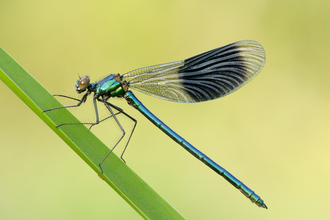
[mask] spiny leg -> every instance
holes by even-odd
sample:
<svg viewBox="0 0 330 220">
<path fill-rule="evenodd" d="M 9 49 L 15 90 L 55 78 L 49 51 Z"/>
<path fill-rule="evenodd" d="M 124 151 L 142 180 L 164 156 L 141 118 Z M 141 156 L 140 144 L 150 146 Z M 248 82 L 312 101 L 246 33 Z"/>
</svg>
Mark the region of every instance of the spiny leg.
<svg viewBox="0 0 330 220">
<path fill-rule="evenodd" d="M 89 129 L 90 129 L 95 125 L 108 119 L 112 117 L 114 117 L 123 134 L 122 136 L 116 144 L 99 164 L 102 174 L 103 172 L 101 165 L 104 161 L 110 154 L 122 139 L 125 135 L 125 132 L 118 120 L 116 116 L 117 115 L 121 113 L 123 114 L 134 122 L 134 125 L 127 142 L 123 151 L 121 155 L 121 159 L 126 163 L 123 157 L 129 143 L 134 132 L 135 128 L 137 124 L 137 120 L 132 117 L 126 113 L 125 114 L 124 110 L 106 101 L 99 98 L 95 99 L 94 97 L 93 102 L 96 115 L 96 122 L 94 123 L 64 123 L 57 126 L 55 127 L 59 127 L 63 125 L 87 124 L 91 125 Z M 108 109 L 111 114 L 110 116 L 105 118 L 100 121 L 99 119 L 96 101 L 102 101 Z M 53 108 L 52 109 L 44 110 L 43 112 L 51 111 L 53 110 L 65 108 L 76 107 L 80 106 L 83 102 L 85 102 L 89 93 L 87 93 L 81 98 L 83 99 L 77 99 L 69 96 L 61 95 L 53 95 L 74 100 L 79 101 L 77 105 L 66 106 Z M 110 106 L 117 110 L 118 111 L 117 113 L 113 113 L 113 112 L 110 107 Z"/>
<path fill-rule="evenodd" d="M 110 151 L 103 159 L 99 164 L 100 169 L 103 174 L 103 170 L 101 166 L 102 164 L 105 160 L 112 152 L 119 143 L 123 138 L 125 136 L 125 132 L 123 128 L 118 120 L 116 116 L 112 110 L 110 106 L 110 105 L 113 106 L 112 104 L 108 103 L 106 99 L 105 98 L 102 100 L 104 104 L 107 108 L 111 114 L 112 116 L 115 120 L 117 124 L 121 130 L 122 131 L 122 135 L 115 145 L 114 145 Z"/>
<path fill-rule="evenodd" d="M 108 119 L 114 117 L 111 115 L 99 121 L 99 123 L 100 123 Z M 98 125 L 96 124 L 97 123 L 93 124 L 89 127 L 89 130 L 91 130 L 91 129 L 94 125 Z M 118 113 L 114 113 L 114 115 L 118 115 L 123 112 L 116 112 Z"/>
<path fill-rule="evenodd" d="M 75 107 L 79 107 L 81 104 L 87 100 L 87 96 L 91 93 L 90 92 L 86 92 L 82 98 L 83 99 L 79 99 L 81 100 L 68 96 L 64 95 L 55 95 L 53 96 L 57 96 L 66 98 L 74 100 L 79 101 L 77 105 L 66 106 L 58 107 L 42 111 L 45 112 L 59 109 Z M 99 123 L 99 119 L 98 114 L 96 102 L 95 97 L 94 100 L 93 98 L 94 106 L 96 114 L 96 122 L 94 123 L 65 123 L 55 126 L 58 127 L 59 127 L 63 125 L 74 125 L 85 124 L 89 124 L 94 125 Z"/>
<path fill-rule="evenodd" d="M 125 163 L 126 163 L 126 162 L 123 157 L 124 154 L 130 141 L 134 131 L 135 131 L 136 126 L 137 124 L 137 120 L 132 117 L 123 111 L 122 113 L 129 118 L 134 122 L 134 125 L 131 132 L 126 144 L 124 149 L 120 157 Z"/>
<path fill-rule="evenodd" d="M 64 95 L 56 94 L 52 95 L 55 96 L 57 96 L 65 98 L 74 100 L 79 101 L 81 101 L 81 99 L 79 99 L 72 97 Z M 82 101 L 84 102 L 87 100 Z"/>
<path fill-rule="evenodd" d="M 120 157 L 123 161 L 123 162 L 127 163 L 126 162 L 123 157 L 124 154 L 130 141 L 133 134 L 135 130 L 137 124 L 137 120 L 132 117 L 125 112 L 124 111 L 124 110 L 115 105 L 112 104 L 108 102 L 106 102 L 107 104 L 118 111 L 118 112 L 113 115 L 115 115 L 117 115 L 121 113 L 123 114 L 134 122 L 134 125 L 132 129 L 129 137 L 126 144 L 124 149 Z M 109 116 L 99 121 L 99 123 L 100 123 L 108 119 L 113 117 L 114 116 L 112 115 Z M 92 124 L 89 129 L 90 129 L 96 124 Z M 103 100 L 99 99 L 97 100 L 103 102 Z"/>
<path fill-rule="evenodd" d="M 119 107 L 112 104 L 108 102 L 106 102 L 106 103 L 118 111 L 118 112 L 113 115 L 117 115 L 124 112 L 123 109 L 119 108 Z M 111 115 L 99 121 L 99 123 L 100 123 L 108 119 L 114 117 Z M 97 100 L 98 101 L 105 103 L 104 102 L 104 101 L 98 97 Z M 96 124 L 94 124 L 90 126 L 89 129 L 90 131 L 91 129 L 91 128 Z"/>
<path fill-rule="evenodd" d="M 52 96 L 57 96 L 66 98 L 78 101 L 80 102 L 76 105 L 68 106 L 59 107 L 50 109 L 43 111 L 44 112 L 59 109 L 63 108 L 76 107 L 80 106 L 83 103 L 81 102 L 85 102 L 86 100 L 87 95 L 80 100 L 81 99 L 79 99 L 64 95 L 60 95 L 56 94 Z M 85 124 L 91 124 L 91 127 L 90 125 L 89 130 L 95 125 L 100 123 L 112 117 L 112 115 L 110 116 L 105 118 L 101 120 L 97 123 L 64 123 L 60 125 L 56 126 L 58 127 L 63 125 Z M 117 115 L 123 112 L 124 111 L 120 108 L 110 103 L 107 103 L 116 109 L 116 110 L 120 111 L 114 114 Z M 94 104 L 95 108 L 95 110 L 97 117 L 98 115 L 98 113 L 97 108 Z M 98 98 L 97 97 L 97 101 L 99 101 L 103 102 L 104 101 Z"/>
<path fill-rule="evenodd" d="M 55 95 L 53 96 L 57 96 L 66 98 L 74 100 L 79 101 L 77 105 L 66 106 L 58 107 L 46 110 L 43 110 L 43 112 L 45 112 L 55 110 L 64 108 L 79 107 L 82 103 L 86 101 L 87 97 L 89 94 L 90 93 L 85 93 L 83 97 L 81 98 L 83 99 L 78 99 L 71 97 L 63 95 Z"/>
<path fill-rule="evenodd" d="M 91 126 L 98 124 L 99 124 L 99 117 L 98 113 L 96 100 L 98 99 L 94 98 L 93 97 L 94 111 L 95 109 L 96 118 L 96 122 L 92 122 L 90 123 L 86 122 L 74 123 L 63 123 L 59 125 L 55 126 L 58 127 L 65 125 L 82 125 L 80 124 L 89 125 L 93 125 Z M 80 102 L 83 101 L 84 97 L 83 98 L 79 103 L 78 102 L 79 106 L 81 104 Z M 76 106 L 66 106 L 69 107 L 78 107 Z M 58 107 L 61 108 L 66 108 L 64 107 Z M 85 96 L 87 93 L 84 95 Z"/>
<path fill-rule="evenodd" d="M 132 129 L 129 137 L 126 144 L 124 149 L 120 157 L 123 161 L 123 162 L 127 163 L 126 162 L 123 157 L 124 154 L 130 141 L 137 124 L 137 120 L 132 117 L 125 112 L 120 108 L 119 107 L 108 102 L 105 102 L 109 105 L 114 108 L 119 112 L 114 115 L 116 115 L 120 113 L 122 113 L 123 114 L 134 122 L 134 125 Z M 112 117 L 112 115 L 102 120 L 103 121 L 111 117 Z"/>
</svg>

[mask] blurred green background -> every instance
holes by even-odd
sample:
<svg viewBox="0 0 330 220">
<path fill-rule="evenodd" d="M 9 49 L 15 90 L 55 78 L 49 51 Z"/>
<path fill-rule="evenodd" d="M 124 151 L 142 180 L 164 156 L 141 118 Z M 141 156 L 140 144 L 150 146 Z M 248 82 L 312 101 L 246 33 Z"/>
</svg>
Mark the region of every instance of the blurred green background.
<svg viewBox="0 0 330 220">
<path fill-rule="evenodd" d="M 254 205 L 222 178 L 193 157 L 155 127 L 134 109 L 128 106 L 124 100 L 112 101 L 138 120 L 137 128 L 125 156 L 128 165 L 184 216 L 189 219 L 326 219 L 330 217 L 329 205 L 330 189 L 330 140 L 328 136 L 330 129 L 329 51 L 330 45 L 330 2 L 322 0 L 306 1 L 281 0 L 275 1 L 254 0 L 250 1 L 181 0 L 173 1 L 79 1 L 1 0 L 0 5 L 0 45 L 53 94 L 64 94 L 78 97 L 73 88 L 78 75 L 90 75 L 93 82 L 101 79 L 110 73 L 124 73 L 136 68 L 184 59 L 208 50 L 239 40 L 249 39 L 258 41 L 264 46 L 266 53 L 266 64 L 260 75 L 243 88 L 231 95 L 215 101 L 195 104 L 179 104 L 156 99 L 137 92 L 137 96 L 153 113 L 200 150 L 231 172 L 264 199 L 269 209 L 264 210 Z M 0 84 L 0 219 L 140 219 L 139 215 L 86 165 L 75 153 L 20 100 L 4 84 Z M 98 126 L 92 131 L 111 147 L 120 133 L 111 134 L 113 123 Z M 86 107 L 72 111 L 82 120 L 93 121 L 95 116 L 91 108 L 91 103 L 87 102 Z M 126 129 L 130 129 L 131 125 L 128 120 L 121 118 Z M 119 146 L 115 153 L 120 154 L 123 146 Z"/>
</svg>

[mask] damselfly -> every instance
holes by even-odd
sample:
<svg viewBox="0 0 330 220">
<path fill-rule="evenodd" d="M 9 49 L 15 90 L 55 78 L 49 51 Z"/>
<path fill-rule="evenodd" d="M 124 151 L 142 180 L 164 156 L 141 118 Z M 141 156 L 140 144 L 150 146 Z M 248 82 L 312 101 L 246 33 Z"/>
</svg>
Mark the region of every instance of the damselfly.
<svg viewBox="0 0 330 220">
<path fill-rule="evenodd" d="M 78 105 L 67 106 L 50 109 L 46 111 L 64 108 L 77 107 L 86 101 L 88 95 L 94 93 L 93 100 L 96 116 L 96 123 L 78 123 L 81 124 L 89 124 L 92 126 L 100 122 L 97 107 L 97 101 L 102 102 L 110 112 L 110 117 L 114 118 L 122 132 L 122 136 L 105 157 L 99 164 L 102 173 L 103 171 L 101 166 L 103 162 L 110 154 L 125 135 L 125 131 L 119 122 L 116 115 L 122 114 L 134 121 L 134 126 L 121 156 L 122 159 L 124 153 L 134 131 L 136 124 L 136 120 L 123 111 L 123 110 L 107 101 L 111 98 L 116 97 L 124 98 L 128 103 L 139 111 L 155 125 L 176 142 L 198 159 L 204 163 L 238 189 L 248 198 L 254 203 L 260 207 L 267 208 L 262 199 L 244 184 L 172 130 L 146 108 L 137 98 L 129 88 L 135 89 L 152 96 L 169 101 L 189 103 L 206 101 L 216 99 L 226 95 L 236 90 L 241 87 L 254 77 L 263 67 L 265 60 L 265 53 L 263 48 L 258 42 L 246 40 L 248 41 L 240 41 L 218 48 L 209 51 L 181 61 L 151 66 L 134 70 L 126 73 L 122 75 L 118 74 L 111 74 L 99 82 L 95 83 L 90 83 L 90 78 L 86 76 L 81 78 L 77 81 L 76 90 L 79 94 L 85 92 L 81 100 L 66 96 L 59 95 L 63 97 L 73 99 L 78 101 Z M 75 123 L 65 123 L 57 126 L 70 125 Z M 113 108 L 117 111 L 115 114 Z"/>
</svg>

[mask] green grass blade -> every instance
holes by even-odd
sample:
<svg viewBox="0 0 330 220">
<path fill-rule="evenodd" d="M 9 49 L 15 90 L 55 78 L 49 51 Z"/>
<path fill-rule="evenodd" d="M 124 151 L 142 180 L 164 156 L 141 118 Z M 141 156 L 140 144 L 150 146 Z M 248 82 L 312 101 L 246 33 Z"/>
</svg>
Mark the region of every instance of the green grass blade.
<svg viewBox="0 0 330 220">
<path fill-rule="evenodd" d="M 56 129 L 56 125 L 65 122 L 79 122 L 67 109 L 63 109 L 44 113 L 41 111 L 52 108 L 62 106 L 57 100 L 5 51 L 0 46 L 0 79 L 60 137 L 97 173 L 126 201 L 145 219 L 184 219 L 181 215 L 159 195 L 146 183 L 113 153 L 108 158 L 102 165 L 105 174 L 101 174 L 98 165 L 99 163 L 109 151 L 109 148 L 105 145 L 92 133 L 84 125 L 65 126 Z"/>
</svg>

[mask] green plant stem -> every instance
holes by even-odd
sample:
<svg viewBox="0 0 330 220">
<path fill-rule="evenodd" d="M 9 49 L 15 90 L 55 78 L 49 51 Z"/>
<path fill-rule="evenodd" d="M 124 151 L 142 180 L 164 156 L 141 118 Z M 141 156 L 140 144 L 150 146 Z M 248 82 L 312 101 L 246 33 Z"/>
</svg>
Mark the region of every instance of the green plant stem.
<svg viewBox="0 0 330 220">
<path fill-rule="evenodd" d="M 129 204 L 145 219 L 183 219 L 183 217 L 134 172 L 120 159 L 113 153 L 106 159 L 102 165 L 104 172 L 102 175 L 98 165 L 99 163 L 109 151 L 109 148 L 105 145 L 92 133 L 83 125 L 67 126 L 62 126 L 56 129 L 56 125 L 66 122 L 80 122 L 66 109 L 43 113 L 44 110 L 62 106 L 57 100 L 5 51 L 0 46 L 0 79 L 33 111 L 61 138 L 97 173 Z"/>
</svg>

